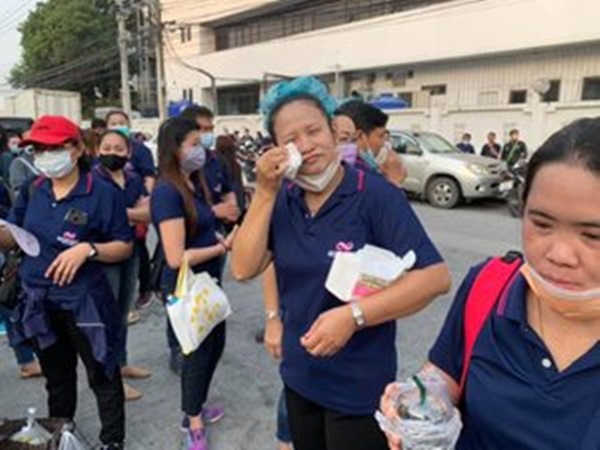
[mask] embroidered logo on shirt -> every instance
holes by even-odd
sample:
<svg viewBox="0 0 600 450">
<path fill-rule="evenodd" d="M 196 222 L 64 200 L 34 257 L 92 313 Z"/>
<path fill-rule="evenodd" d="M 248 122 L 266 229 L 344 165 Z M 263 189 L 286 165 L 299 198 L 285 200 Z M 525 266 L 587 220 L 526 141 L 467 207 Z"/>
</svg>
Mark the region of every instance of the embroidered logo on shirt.
<svg viewBox="0 0 600 450">
<path fill-rule="evenodd" d="M 213 191 L 216 192 L 220 193 L 222 190 L 222 184 L 216 184 L 215 186 L 214 184 Z"/>
<path fill-rule="evenodd" d="M 65 231 L 62 236 L 57 237 L 57 240 L 64 245 L 71 247 L 75 246 L 80 242 L 77 238 L 77 234 L 75 232 Z"/>
<path fill-rule="evenodd" d="M 332 258 L 334 258 L 336 253 L 339 252 L 349 252 L 353 251 L 354 247 L 354 243 L 347 241 L 349 242 L 340 241 L 335 245 L 335 249 L 328 252 L 328 256 Z"/>
</svg>

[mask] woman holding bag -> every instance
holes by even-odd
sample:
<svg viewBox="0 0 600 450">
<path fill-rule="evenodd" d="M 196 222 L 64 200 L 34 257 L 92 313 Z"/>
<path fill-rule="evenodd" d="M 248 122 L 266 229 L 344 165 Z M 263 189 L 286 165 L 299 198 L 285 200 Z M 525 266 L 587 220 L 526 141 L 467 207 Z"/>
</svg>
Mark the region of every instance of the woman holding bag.
<svg viewBox="0 0 600 450">
<path fill-rule="evenodd" d="M 220 260 L 229 250 L 236 232 L 223 241 L 216 233 L 217 221 L 211 207 L 211 198 L 202 169 L 206 159 L 206 151 L 200 144 L 200 133 L 196 122 L 174 117 L 161 125 L 158 138 L 159 180 L 151 196 L 151 211 L 152 221 L 158 231 L 160 242 L 165 255 L 166 265 L 161 277 L 161 291 L 165 299 L 174 292 L 179 268 L 185 259 L 194 273 L 206 272 L 214 278 L 218 278 L 220 271 Z M 205 431 L 205 422 L 214 422 L 224 415 L 221 409 L 204 407 L 211 381 L 225 344 L 225 322 L 215 327 L 198 349 L 184 357 L 181 380 L 182 398 L 182 409 L 185 414 L 183 428 L 187 428 L 186 445 L 187 450 L 208 450 Z"/>
</svg>

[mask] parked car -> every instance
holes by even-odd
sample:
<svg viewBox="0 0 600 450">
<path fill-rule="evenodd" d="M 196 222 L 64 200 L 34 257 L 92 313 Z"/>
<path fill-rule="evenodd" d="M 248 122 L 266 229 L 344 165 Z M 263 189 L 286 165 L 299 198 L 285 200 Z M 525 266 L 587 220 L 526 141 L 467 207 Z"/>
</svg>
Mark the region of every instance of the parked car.
<svg viewBox="0 0 600 450">
<path fill-rule="evenodd" d="M 408 174 L 403 184 L 406 191 L 415 194 L 424 198 L 434 206 L 449 209 L 454 207 L 463 200 L 498 197 L 512 188 L 512 181 L 508 180 L 506 164 L 501 161 L 474 155 L 463 153 L 451 143 L 437 133 L 429 132 L 390 131 L 390 138 L 394 149 L 399 155 L 406 167 Z"/>
</svg>

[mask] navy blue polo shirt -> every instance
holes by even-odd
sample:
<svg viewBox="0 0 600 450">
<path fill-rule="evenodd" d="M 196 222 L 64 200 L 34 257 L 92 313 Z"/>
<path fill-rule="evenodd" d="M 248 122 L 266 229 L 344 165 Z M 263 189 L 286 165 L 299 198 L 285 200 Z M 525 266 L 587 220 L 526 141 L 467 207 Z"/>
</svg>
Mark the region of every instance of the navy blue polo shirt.
<svg viewBox="0 0 600 450">
<path fill-rule="evenodd" d="M 283 356 L 281 374 L 286 385 L 306 398 L 328 409 L 351 415 L 371 415 L 377 408 L 380 396 L 387 383 L 394 380 L 397 368 L 397 357 L 395 347 L 396 325 L 394 321 L 357 331 L 345 347 L 331 358 L 317 358 L 310 355 L 299 341 L 322 312 L 345 304 L 325 290 L 325 283 L 336 249 L 359 251 L 366 243 L 381 247 L 403 256 L 410 250 L 414 250 L 417 256 L 416 270 L 441 262 L 442 258 L 428 237 L 401 191 L 380 177 L 345 166 L 343 181 L 315 217 L 311 217 L 303 198 L 303 192 L 298 186 L 284 187 L 279 193 L 272 217 L 269 246 L 273 254 L 284 321 Z"/>
<path fill-rule="evenodd" d="M 161 179 L 155 187 L 151 195 L 151 214 L 152 222 L 158 233 L 162 243 L 159 223 L 178 218 L 185 218 L 186 215 L 183 198 L 174 185 Z M 211 208 L 204 199 L 199 187 L 194 195 L 194 203 L 198 216 L 197 233 L 193 236 L 186 234 L 185 249 L 201 248 L 212 246 L 218 243 L 216 235 L 217 220 Z M 171 294 L 175 288 L 177 276 L 177 271 L 165 266 L 161 276 L 161 291 L 165 294 Z M 215 258 L 191 268 L 196 273 L 207 271 L 213 278 L 219 278 L 221 270 L 220 258 Z"/>
<path fill-rule="evenodd" d="M 133 234 L 128 222 L 125 204 L 122 196 L 116 194 L 115 189 L 107 183 L 94 179 L 91 173 L 82 173 L 77 183 L 68 196 L 58 201 L 55 200 L 50 180 L 37 178 L 24 184 L 12 210 L 8 220 L 32 233 L 40 241 L 41 253 L 38 257 L 24 256 L 20 271 L 23 282 L 32 287 L 51 287 L 50 297 L 58 297 L 68 301 L 78 302 L 87 290 L 86 273 L 94 271 L 99 263 L 87 262 L 82 266 L 71 284 L 64 287 L 56 287 L 50 279 L 45 278 L 45 272 L 49 266 L 60 253 L 82 242 L 104 243 L 114 241 L 129 242 L 133 240 Z"/>
<path fill-rule="evenodd" d="M 134 171 L 140 175 L 143 179 L 156 176 L 155 166 L 151 151 L 142 143 L 134 140 L 131 143 L 131 150 L 132 148 L 130 163 Z"/>
<path fill-rule="evenodd" d="M 118 185 L 113 179 L 110 173 L 102 166 L 100 165 L 94 167 L 93 172 L 93 176 L 111 184 L 120 192 L 124 194 L 125 203 L 127 208 L 131 208 L 135 206 L 140 199 L 148 195 L 142 178 L 137 173 L 130 170 L 124 170 L 125 184 L 124 188 Z"/>
<path fill-rule="evenodd" d="M 205 165 L 203 171 L 210 191 L 212 196 L 212 201 L 214 205 L 221 203 L 223 200 L 223 196 L 232 192 L 233 191 L 232 180 L 230 173 L 225 163 L 218 156 L 215 151 L 207 151 L 207 156 Z"/>
<path fill-rule="evenodd" d="M 528 289 L 526 280 L 519 274 L 501 307 L 495 310 L 483 329 L 475 345 L 465 388 L 465 400 L 462 409 L 464 427 L 456 450 L 505 449 L 534 450 L 545 449 L 573 449 L 600 450 L 600 348 L 598 344 L 563 372 L 558 371 L 546 346 L 527 322 L 526 298 Z M 448 374 L 459 384 L 463 365 L 464 345 L 463 317 L 466 299 L 477 274 L 482 269 L 481 265 L 470 271 L 460 288 L 441 332 L 429 355 L 430 361 Z"/>
</svg>

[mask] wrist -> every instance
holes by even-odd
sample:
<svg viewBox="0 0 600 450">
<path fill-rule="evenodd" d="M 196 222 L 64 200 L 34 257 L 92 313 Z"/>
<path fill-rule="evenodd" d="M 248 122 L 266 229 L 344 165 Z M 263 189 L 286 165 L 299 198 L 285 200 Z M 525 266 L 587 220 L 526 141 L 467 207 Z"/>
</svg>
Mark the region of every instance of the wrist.
<svg viewBox="0 0 600 450">
<path fill-rule="evenodd" d="M 85 242 L 81 244 L 84 245 L 86 252 L 86 259 L 92 261 L 97 259 L 99 254 L 98 250 L 95 244 L 91 242 Z"/>
<path fill-rule="evenodd" d="M 354 300 L 349 303 L 350 314 L 354 325 L 356 330 L 361 330 L 367 326 L 365 317 L 364 312 L 360 305 L 357 301 Z"/>
<path fill-rule="evenodd" d="M 229 246 L 225 243 L 221 241 L 219 241 L 218 245 L 220 252 L 221 255 L 223 255 L 227 254 L 230 250 Z"/>
<path fill-rule="evenodd" d="M 265 322 L 270 323 L 268 322 L 276 321 L 280 321 L 281 319 L 279 313 L 279 311 L 272 309 L 266 309 L 265 312 Z"/>
</svg>

